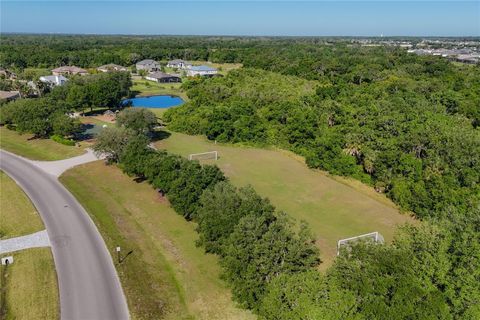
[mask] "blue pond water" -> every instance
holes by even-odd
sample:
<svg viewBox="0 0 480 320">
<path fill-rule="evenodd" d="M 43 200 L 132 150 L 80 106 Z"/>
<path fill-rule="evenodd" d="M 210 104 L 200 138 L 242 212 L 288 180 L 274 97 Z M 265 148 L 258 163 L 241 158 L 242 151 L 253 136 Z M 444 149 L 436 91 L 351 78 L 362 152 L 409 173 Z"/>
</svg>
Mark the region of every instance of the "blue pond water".
<svg viewBox="0 0 480 320">
<path fill-rule="evenodd" d="M 158 96 L 138 97 L 123 100 L 123 103 L 127 103 L 131 101 L 133 107 L 138 107 L 159 108 L 167 108 L 180 105 L 184 103 L 184 102 L 181 98 L 176 96 L 162 95 L 156 95 Z"/>
</svg>

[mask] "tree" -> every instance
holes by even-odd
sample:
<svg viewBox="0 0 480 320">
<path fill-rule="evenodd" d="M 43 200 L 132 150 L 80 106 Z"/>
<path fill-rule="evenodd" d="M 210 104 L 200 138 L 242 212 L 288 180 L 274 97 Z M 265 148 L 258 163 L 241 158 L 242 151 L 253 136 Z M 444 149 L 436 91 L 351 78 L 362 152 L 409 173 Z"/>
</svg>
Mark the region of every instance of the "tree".
<svg viewBox="0 0 480 320">
<path fill-rule="evenodd" d="M 223 255 L 223 248 L 230 235 L 241 218 L 249 214 L 256 215 L 272 215 L 274 210 L 273 206 L 269 203 L 268 199 L 263 199 L 249 186 L 238 190 L 227 181 L 217 183 L 212 189 L 207 189 L 200 198 L 200 206 L 197 213 L 196 218 L 198 225 L 197 230 L 200 235 L 197 244 L 204 246 L 207 252 Z"/>
<path fill-rule="evenodd" d="M 107 127 L 102 130 L 97 137 L 95 144 L 93 145 L 93 149 L 96 155 L 101 156 L 105 156 L 108 163 L 118 162 L 123 153 L 124 152 L 129 140 L 134 134 L 133 132 L 128 129 L 124 128 Z"/>
<path fill-rule="evenodd" d="M 248 215 L 241 219 L 230 236 L 224 251 L 225 255 L 221 263 L 224 268 L 223 276 L 231 285 L 234 298 L 247 308 L 257 310 L 265 293 L 266 287 L 273 279 L 282 274 L 306 271 L 318 265 L 320 261 L 318 249 L 315 245 L 307 226 L 302 223 L 298 233 L 293 232 L 293 226 L 285 214 L 279 214 L 278 218 L 273 219 L 268 215 Z"/>
<path fill-rule="evenodd" d="M 63 137 L 72 136 L 81 131 L 81 122 L 77 119 L 71 118 L 64 114 L 58 114 L 53 117 L 52 125 L 53 133 L 59 135 Z"/>
<path fill-rule="evenodd" d="M 357 312 L 357 303 L 355 295 L 351 292 L 341 288 L 333 281 L 326 276 L 321 274 L 316 270 L 308 270 L 310 271 L 292 274 L 283 274 L 275 278 L 267 287 L 266 292 L 258 312 L 262 319 L 270 320 L 288 320 L 292 319 L 307 320 L 323 319 L 326 320 L 349 319 L 364 319 L 363 315 Z"/>
<path fill-rule="evenodd" d="M 158 124 L 157 119 L 155 115 L 152 111 L 142 108 L 126 108 L 120 112 L 117 116 L 116 120 L 117 126 L 124 127 L 134 131 L 138 133 L 147 134 L 151 134 L 154 127 Z"/>
</svg>

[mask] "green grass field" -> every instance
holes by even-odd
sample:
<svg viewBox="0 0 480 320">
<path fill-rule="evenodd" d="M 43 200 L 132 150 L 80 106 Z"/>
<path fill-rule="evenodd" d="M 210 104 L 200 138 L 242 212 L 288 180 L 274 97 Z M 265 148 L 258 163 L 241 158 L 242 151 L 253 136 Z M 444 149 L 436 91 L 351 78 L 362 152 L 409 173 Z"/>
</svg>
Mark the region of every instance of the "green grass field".
<svg viewBox="0 0 480 320">
<path fill-rule="evenodd" d="M 26 195 L 8 175 L 1 171 L 0 172 L 0 184 L 1 188 L 0 197 L 0 238 L 9 238 L 28 234 L 43 230 L 44 227 L 38 213 Z"/>
<path fill-rule="evenodd" d="M 181 83 L 158 83 L 151 81 L 143 79 L 132 79 L 133 85 L 130 91 L 136 92 L 138 96 L 161 95 L 171 95 L 178 96 L 185 100 L 188 99 L 185 93 L 181 88 Z"/>
<path fill-rule="evenodd" d="M 145 182 L 137 183 L 114 166 L 105 166 L 103 162 L 98 161 L 71 169 L 59 178 L 82 204 L 90 214 L 110 249 L 118 245 L 122 247 L 124 252 L 134 251 L 122 264 L 116 265 L 128 302 L 131 314 L 133 319 L 250 319 L 254 318 L 249 312 L 236 308 L 230 297 L 230 291 L 219 277 L 220 270 L 217 257 L 212 255 L 206 255 L 202 249 L 195 246 L 197 235 L 194 224 L 186 221 L 171 208 L 167 200 L 163 198 Z M 118 258 L 112 250 L 114 262 Z"/>
<path fill-rule="evenodd" d="M 37 160 L 59 160 L 76 156 L 83 154 L 85 151 L 85 147 L 89 145 L 85 143 L 80 143 L 80 147 L 74 146 L 66 146 L 49 139 L 35 139 L 29 140 L 33 136 L 30 134 L 20 134 L 4 127 L 0 127 L 0 148 L 30 159 Z"/>
<path fill-rule="evenodd" d="M 0 300 L 6 299 L 4 304 L 1 300 L 0 305 L 5 306 L 5 319 L 59 319 L 59 301 L 57 285 L 57 279 L 53 259 L 50 248 L 33 248 L 3 255 L 12 255 L 15 262 L 6 269 L 2 266 L 0 278 L 1 283 L 0 290 Z M 12 179 L 0 170 L 0 185 L 1 189 L 0 196 L 0 234 L 2 238 L 9 238 L 39 231 L 44 229 L 43 223 L 28 198 Z"/>
<path fill-rule="evenodd" d="M 220 157 L 218 161 L 210 160 L 204 162 L 216 163 L 235 185 L 240 186 L 251 184 L 259 194 L 270 199 L 277 208 L 286 212 L 296 219 L 307 221 L 315 235 L 321 251 L 321 257 L 324 262 L 321 266 L 323 270 L 331 264 L 336 254 L 336 243 L 340 239 L 375 231 L 380 231 L 387 241 L 392 239 L 396 225 L 410 221 L 414 221 L 406 214 L 401 214 L 387 198 L 377 193 L 372 189 L 357 182 L 341 178 L 334 178 L 323 172 L 309 169 L 304 163 L 303 159 L 289 152 L 215 144 L 204 137 L 173 133 L 169 138 L 156 142 L 156 146 L 184 156 L 194 153 L 217 150 Z"/>
</svg>

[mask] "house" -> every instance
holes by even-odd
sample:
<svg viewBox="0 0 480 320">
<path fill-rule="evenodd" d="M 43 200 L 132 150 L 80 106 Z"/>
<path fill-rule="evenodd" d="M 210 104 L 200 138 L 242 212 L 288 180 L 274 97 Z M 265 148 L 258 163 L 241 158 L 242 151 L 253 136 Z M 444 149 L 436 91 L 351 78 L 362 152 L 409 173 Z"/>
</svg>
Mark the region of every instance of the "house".
<svg viewBox="0 0 480 320">
<path fill-rule="evenodd" d="M 480 61 L 480 55 L 470 54 L 461 54 L 457 56 L 455 60 L 462 63 L 473 64 L 479 63 Z"/>
<path fill-rule="evenodd" d="M 20 97 L 20 95 L 19 91 L 0 91 L 0 101 L 11 101 L 16 99 Z"/>
<path fill-rule="evenodd" d="M 215 68 L 203 65 L 199 66 L 192 66 L 187 72 L 188 76 L 198 76 L 196 75 L 203 76 L 213 76 L 217 74 L 219 72 Z"/>
<path fill-rule="evenodd" d="M 39 79 L 40 81 L 49 85 L 50 86 L 61 86 L 65 84 L 68 80 L 68 79 L 61 75 L 51 75 L 49 76 L 41 76 Z"/>
<path fill-rule="evenodd" d="M 102 72 L 106 72 L 123 71 L 127 71 L 127 68 L 119 65 L 113 64 L 107 64 L 102 66 L 101 66 L 97 68 L 98 71 Z"/>
<path fill-rule="evenodd" d="M 136 67 L 137 71 L 141 70 L 145 70 L 148 72 L 157 71 L 160 69 L 160 65 L 159 63 L 155 61 L 150 59 L 146 59 L 136 63 Z"/>
<path fill-rule="evenodd" d="M 193 66 L 191 64 L 183 60 L 177 59 L 173 60 L 172 60 L 167 63 L 167 67 L 178 69 L 189 69 Z"/>
<path fill-rule="evenodd" d="M 63 75 L 61 76 L 68 75 L 87 75 L 88 73 L 86 70 L 75 66 L 63 66 L 52 70 L 52 74 L 55 76 L 56 76 Z"/>
<path fill-rule="evenodd" d="M 161 72 L 154 72 L 156 73 L 147 74 L 149 75 L 145 76 L 145 79 L 161 83 L 168 83 L 177 82 L 181 82 L 181 78 L 179 76 L 165 73 Z"/>
<path fill-rule="evenodd" d="M 13 80 L 15 80 L 17 77 L 18 76 L 14 73 L 6 69 L 2 68 L 0 68 L 0 78 L 8 79 Z"/>
</svg>

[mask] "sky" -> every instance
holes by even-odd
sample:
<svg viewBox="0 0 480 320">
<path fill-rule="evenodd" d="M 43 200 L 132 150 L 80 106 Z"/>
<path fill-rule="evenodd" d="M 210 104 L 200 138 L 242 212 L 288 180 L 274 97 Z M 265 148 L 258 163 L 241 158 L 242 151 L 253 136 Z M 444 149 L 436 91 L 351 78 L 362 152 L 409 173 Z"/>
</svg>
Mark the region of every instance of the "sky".
<svg viewBox="0 0 480 320">
<path fill-rule="evenodd" d="M 480 36 L 480 0 L 466 1 L 429 0 L 425 1 L 398 1 L 390 0 L 364 1 L 360 0 L 348 1 L 337 0 L 321 1 L 201 1 L 49 1 L 42 1 L 0 0 L 0 32 L 100 34 L 144 34 L 167 35 L 260 35 L 283 36 L 378 36 L 382 35 L 387 36 Z"/>
</svg>

